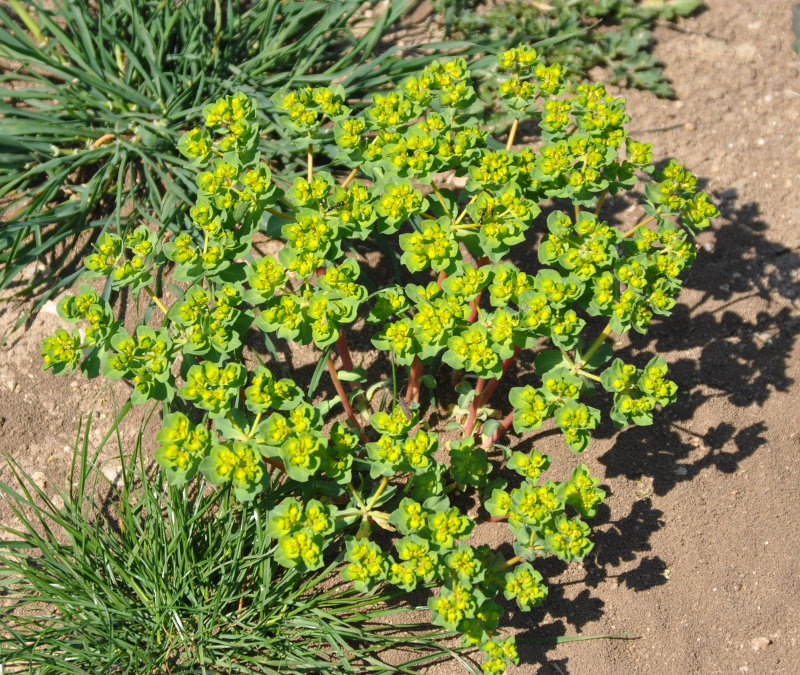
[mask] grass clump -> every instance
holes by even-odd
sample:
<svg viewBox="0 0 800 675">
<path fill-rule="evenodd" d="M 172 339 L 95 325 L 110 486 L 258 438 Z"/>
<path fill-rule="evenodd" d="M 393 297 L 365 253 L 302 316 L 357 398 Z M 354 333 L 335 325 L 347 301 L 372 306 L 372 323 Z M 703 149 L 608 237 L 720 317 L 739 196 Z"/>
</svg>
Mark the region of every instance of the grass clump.
<svg viewBox="0 0 800 675">
<path fill-rule="evenodd" d="M 69 489 L 62 494 L 63 506 L 46 495 L 16 462 L 10 463 L 17 485 L 0 482 L 0 495 L 21 522 L 17 530 L 3 526 L 0 547 L 0 579 L 5 607 L 0 616 L 0 663 L 16 672 L 74 673 L 416 673 L 425 664 L 456 653 L 439 643 L 448 633 L 388 618 L 409 610 L 392 608 L 390 593 L 365 596 L 328 578 L 337 561 L 333 559 L 312 574 L 283 569 L 274 561 L 275 542 L 265 534 L 264 512 L 234 500 L 228 488 L 212 490 L 203 482 L 185 488 L 166 487 L 162 473 L 146 466 L 141 451 L 141 436 L 131 456 L 124 458 L 120 482 L 103 501 L 108 486 L 88 446 L 91 416 L 77 438 Z"/>
<path fill-rule="evenodd" d="M 73 283 L 77 273 L 66 244 L 89 226 L 97 234 L 117 225 L 124 231 L 131 223 L 151 222 L 163 231 L 184 227 L 185 207 L 195 196 L 194 175 L 176 148 L 181 133 L 201 121 L 205 102 L 242 90 L 257 102 L 263 138 L 259 146 L 272 158 L 280 172 L 292 170 L 292 150 L 270 97 L 277 89 L 343 82 L 357 98 L 364 98 L 388 82 L 415 71 L 434 57 L 400 58 L 393 47 L 377 55 L 376 47 L 407 9 L 409 0 L 393 0 L 369 22 L 364 22 L 362 0 L 317 0 L 309 2 L 273 0 L 182 0 L 106 0 L 96 3 L 67 0 L 15 0 L 0 8 L 0 58 L 5 59 L 0 85 L 4 89 L 0 107 L 4 130 L 0 141 L 0 202 L 5 222 L 0 235 L 0 291 L 15 284 L 23 291 L 41 290 L 40 303 Z M 56 250 L 60 243 L 67 252 L 56 260 L 51 272 L 20 284 L 20 273 L 31 263 Z"/>
</svg>

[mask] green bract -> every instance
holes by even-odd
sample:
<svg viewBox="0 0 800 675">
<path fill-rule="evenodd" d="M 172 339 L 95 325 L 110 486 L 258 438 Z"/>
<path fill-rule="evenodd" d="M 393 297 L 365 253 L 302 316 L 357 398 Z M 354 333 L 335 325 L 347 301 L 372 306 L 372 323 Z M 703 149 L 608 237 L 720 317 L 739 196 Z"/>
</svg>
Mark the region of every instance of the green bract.
<svg viewBox="0 0 800 675">
<path fill-rule="evenodd" d="M 515 121 L 504 149 L 497 149 L 470 117 L 478 105 L 465 61 L 438 62 L 353 114 L 338 86 L 277 93 L 274 100 L 307 156 L 308 170 L 283 191 L 274 185 L 267 161 L 253 149 L 258 134 L 251 103 L 239 93 L 208 106 L 205 128 L 188 132 L 181 149 L 196 163 L 199 196 L 190 213 L 195 230 L 164 241 L 142 227 L 122 239 L 110 232 L 100 237 L 86 263 L 88 277 L 107 276 L 112 287 L 146 291 L 158 311 L 129 334 L 90 285 L 59 303 L 59 312 L 68 322 L 87 321 L 85 334 L 60 329 L 42 344 L 46 368 L 128 379 L 134 387 L 132 402 L 163 401 L 167 411 L 155 456 L 171 483 L 182 484 L 200 472 L 212 483 L 229 485 L 237 498 L 265 506 L 265 534 L 275 539 L 275 558 L 283 567 L 315 570 L 342 553 L 341 576 L 363 592 L 386 582 L 406 591 L 425 585 L 439 588 L 429 602 L 433 621 L 485 649 L 485 671 L 498 672 L 518 658 L 512 642 L 498 638 L 501 593 L 526 610 L 543 601 L 547 590 L 532 564 L 542 555 L 580 561 L 592 548 L 587 524 L 606 495 L 584 464 L 565 477 L 545 476 L 551 459 L 534 449 L 509 451 L 500 462 L 517 475 L 507 484 L 492 448 L 503 434 L 556 426 L 570 449 L 583 453 L 603 413 L 585 402 L 600 386 L 614 395 L 610 418 L 619 425 L 651 423 L 654 411 L 675 399 L 676 385 L 667 378 L 667 363 L 657 356 L 640 368 L 612 357 L 606 338 L 632 328 L 644 333 L 654 314 L 669 314 L 695 249 L 690 236 L 716 213 L 690 173 L 673 162 L 654 177 L 650 147 L 627 138 L 624 102 L 596 84 L 565 90 L 558 67 L 543 65 L 529 47 L 502 53 L 500 97 Z M 393 379 L 370 383 L 348 350 L 345 329 L 361 318 L 374 325 L 369 336 Z M 632 187 L 643 176 L 645 217 L 625 232 L 601 219 L 604 198 Z M 444 438 L 425 407 L 421 384 L 433 389 L 448 379 L 447 367 L 462 373 L 449 427 L 461 436 Z M 509 393 L 510 410 L 497 415 L 489 400 L 521 350 L 534 350 L 535 371 Z M 468 542 L 478 520 L 506 520 L 516 555 L 510 560 Z M 276 341 L 315 350 L 316 369 L 305 388 L 288 377 Z M 378 286 L 354 243 L 397 252 L 394 282 Z M 520 118 L 538 116 L 544 142 L 539 149 L 513 147 Z M 151 285 L 155 269 L 172 260 L 177 296 L 168 308 Z M 315 168 L 315 148 L 327 142 L 340 163 Z M 452 493 L 474 493 L 485 507 L 476 519 Z M 325 401 L 314 394 L 324 369 L 331 378 L 336 397 Z M 540 204 L 551 197 L 573 205 L 540 218 Z M 466 184 L 460 192 L 445 189 L 439 177 L 450 170 Z M 535 228 L 546 232 L 535 256 L 525 233 Z M 284 239 L 274 255 L 263 251 L 264 235 Z M 406 390 L 398 392 L 398 366 L 410 368 Z M 505 259 L 512 247 L 525 269 Z"/>
</svg>

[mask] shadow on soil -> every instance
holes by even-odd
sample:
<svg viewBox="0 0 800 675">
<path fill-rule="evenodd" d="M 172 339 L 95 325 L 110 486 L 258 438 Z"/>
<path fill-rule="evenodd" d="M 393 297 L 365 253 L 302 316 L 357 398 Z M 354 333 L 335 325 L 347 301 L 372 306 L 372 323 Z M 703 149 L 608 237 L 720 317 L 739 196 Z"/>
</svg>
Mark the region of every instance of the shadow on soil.
<svg viewBox="0 0 800 675">
<path fill-rule="evenodd" d="M 692 424 L 698 409 L 711 400 L 721 401 L 730 409 L 764 405 L 773 391 L 787 391 L 794 381 L 787 375 L 788 360 L 800 329 L 800 316 L 777 299 L 793 300 L 800 296 L 800 289 L 791 277 L 800 267 L 800 256 L 761 235 L 768 227 L 760 218 L 757 204 L 737 205 L 733 191 L 717 196 L 722 214 L 714 248 L 710 252 L 701 248 L 697 261 L 687 276 L 685 287 L 701 290 L 704 296 L 693 305 L 679 304 L 671 317 L 657 323 L 647 336 L 632 335 L 630 347 L 620 352 L 621 357 L 641 365 L 652 353 L 699 352 L 697 358 L 683 357 L 670 362 L 670 377 L 680 384 L 678 401 L 655 416 L 653 427 L 631 427 L 618 434 L 613 448 L 599 459 L 607 468 L 606 476 L 652 477 L 654 494 L 662 495 L 710 467 L 727 474 L 737 471 L 741 462 L 765 443 L 766 424 L 759 422 L 740 427 L 734 414 L 703 430 Z M 757 299 L 776 309 L 748 315 L 745 302 Z M 610 437 L 615 430 L 603 427 L 598 435 Z"/>
<path fill-rule="evenodd" d="M 764 421 L 742 426 L 737 420 L 735 409 L 764 405 L 774 391 L 787 391 L 794 381 L 787 375 L 788 360 L 800 332 L 800 315 L 786 305 L 800 296 L 794 277 L 800 268 L 800 255 L 763 236 L 767 229 L 756 203 L 738 204 L 734 190 L 715 195 L 721 211 L 714 244 L 700 248 L 696 262 L 685 279 L 685 288 L 703 291 L 697 303 L 677 305 L 672 316 L 653 323 L 648 335 L 631 334 L 630 344 L 614 354 L 641 367 L 656 353 L 666 354 L 671 376 L 680 386 L 679 399 L 667 409 L 658 412 L 651 427 L 631 427 L 619 432 L 607 421 L 597 431 L 597 438 L 616 438 L 613 447 L 598 459 L 606 468 L 605 476 L 641 480 L 647 488 L 626 516 L 612 520 L 608 508 L 593 518 L 595 549 L 584 565 L 585 577 L 565 584 L 552 584 L 544 611 L 515 615 L 515 626 L 524 630 L 519 639 L 521 657 L 529 664 L 541 664 L 540 675 L 568 674 L 567 658 L 549 661 L 546 654 L 555 646 L 525 643 L 525 639 L 564 636 L 568 625 L 580 632 L 585 624 L 602 616 L 604 604 L 588 590 L 611 578 L 637 592 L 668 583 L 665 562 L 656 555 L 641 555 L 651 551 L 650 537 L 662 527 L 662 512 L 654 508 L 648 494 L 663 495 L 707 469 L 734 474 L 744 460 L 766 443 Z M 696 427 L 697 411 L 713 400 L 724 402 L 728 417 L 705 429 Z M 536 564 L 546 578 L 558 577 L 567 567 L 555 559 Z M 613 223 L 628 204 L 611 202 L 607 219 Z M 587 586 L 577 596 L 567 599 L 564 587 L 575 584 Z M 622 563 L 639 560 L 637 566 L 618 575 L 610 572 Z M 767 309 L 748 314 L 746 304 L 754 299 Z M 606 411 L 612 402 L 601 397 L 593 404 Z M 700 352 L 697 357 L 670 358 L 668 354 Z"/>
</svg>

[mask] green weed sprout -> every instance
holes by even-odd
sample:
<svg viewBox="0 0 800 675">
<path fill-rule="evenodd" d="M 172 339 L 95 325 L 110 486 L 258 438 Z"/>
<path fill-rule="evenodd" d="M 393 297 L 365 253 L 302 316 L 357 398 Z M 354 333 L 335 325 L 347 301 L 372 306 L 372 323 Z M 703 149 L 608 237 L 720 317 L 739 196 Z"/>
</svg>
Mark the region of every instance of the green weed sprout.
<svg viewBox="0 0 800 675">
<path fill-rule="evenodd" d="M 613 357 L 608 338 L 633 330 L 645 334 L 654 315 L 669 315 L 681 286 L 680 275 L 695 259 L 694 233 L 709 226 L 717 211 L 686 169 L 673 161 L 656 172 L 650 146 L 628 138 L 624 102 L 596 84 L 566 91 L 558 64 L 546 65 L 527 46 L 499 54 L 499 99 L 513 122 L 504 144 L 487 137 L 473 114 L 479 109 L 465 60 L 434 63 L 393 89 L 375 95 L 363 112 L 352 114 L 341 86 L 309 88 L 275 94 L 274 101 L 307 157 L 307 170 L 284 189 L 274 183 L 266 160 L 254 148 L 258 133 L 250 100 L 240 94 L 220 99 L 205 109 L 205 125 L 186 134 L 180 148 L 196 168 L 199 197 L 189 212 L 195 228 L 164 242 L 140 229 L 124 238 L 109 232 L 86 260 L 87 276 L 106 276 L 114 288 L 147 293 L 162 315 L 156 326 L 124 332 L 107 302 L 86 286 L 58 306 L 64 319 L 86 323 L 84 332 L 60 330 L 43 344 L 45 368 L 128 379 L 134 402 L 162 400 L 167 410 L 155 456 L 171 484 L 182 484 L 199 474 L 264 509 L 279 564 L 302 572 L 320 569 L 330 556 L 341 555 L 341 576 L 365 594 L 387 583 L 407 591 L 421 586 L 437 588 L 428 603 L 433 622 L 485 651 L 484 672 L 500 673 L 518 658 L 512 638 L 500 638 L 501 595 L 526 611 L 544 602 L 548 591 L 534 562 L 544 555 L 577 562 L 593 550 L 588 523 L 606 495 L 583 463 L 562 480 L 544 478 L 551 459 L 534 449 L 526 454 L 496 445 L 508 431 L 524 434 L 547 423 L 559 428 L 569 449 L 583 453 L 603 413 L 586 402 L 600 387 L 614 396 L 610 417 L 618 426 L 651 424 L 653 412 L 677 396 L 664 359 L 656 356 L 643 369 Z M 241 359 L 248 334 L 319 348 L 319 364 L 308 393 L 279 373 L 280 359 L 249 369 Z M 408 367 L 406 391 L 379 399 L 348 351 L 346 333 L 359 316 L 376 327 L 371 343 L 393 368 Z M 420 404 L 422 387 L 443 364 L 463 373 L 450 441 L 428 424 Z M 368 289 L 368 275 L 346 251 L 353 239 L 396 243 L 410 282 Z M 600 217 L 606 197 L 630 190 L 644 177 L 643 218 L 625 233 Z M 535 351 L 535 376 L 509 391 L 510 412 L 496 420 L 489 401 L 520 351 Z M 516 554 L 508 561 L 489 547 L 469 544 L 472 530 L 485 520 L 507 521 Z M 151 286 L 155 269 L 171 260 L 181 296 L 169 307 Z M 541 147 L 513 147 L 520 121 L 535 119 L 542 131 Z M 509 260 L 512 249 L 526 256 L 534 231 L 542 234 L 535 271 L 524 271 Z M 264 230 L 285 240 L 277 256 L 255 256 L 252 238 Z M 332 136 L 339 151 L 334 163 L 317 167 L 315 148 Z M 313 398 L 324 368 L 338 393 L 332 401 Z M 474 517 L 450 497 L 462 493 L 477 495 L 484 508 Z M 445 171 L 466 181 L 459 193 L 442 186 Z M 540 205 L 548 199 L 556 205 L 545 218 Z"/>
</svg>

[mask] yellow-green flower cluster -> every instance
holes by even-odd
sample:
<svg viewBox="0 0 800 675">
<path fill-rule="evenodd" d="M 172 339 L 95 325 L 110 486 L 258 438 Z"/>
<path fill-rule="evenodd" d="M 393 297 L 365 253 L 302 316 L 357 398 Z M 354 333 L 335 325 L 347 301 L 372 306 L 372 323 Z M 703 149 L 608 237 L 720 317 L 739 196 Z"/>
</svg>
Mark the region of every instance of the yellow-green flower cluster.
<svg viewBox="0 0 800 675">
<path fill-rule="evenodd" d="M 563 514 L 553 519 L 544 529 L 544 544 L 547 549 L 562 560 L 569 562 L 583 559 L 593 548 L 593 543 L 589 538 L 590 530 L 589 526 L 578 518 L 569 518 Z"/>
<path fill-rule="evenodd" d="M 400 437 L 384 434 L 375 442 L 367 443 L 367 451 L 372 462 L 370 470 L 372 476 L 392 476 L 399 472 L 409 471 L 416 473 L 422 473 L 431 466 L 432 455 L 437 445 L 436 437 L 424 431 L 417 431 L 414 436 Z"/>
<path fill-rule="evenodd" d="M 58 302 L 57 311 L 60 317 L 71 323 L 83 320 L 88 324 L 84 330 L 82 344 L 86 347 L 99 346 L 112 336 L 119 325 L 114 319 L 114 315 L 109 303 L 101 300 L 95 291 L 89 285 L 81 284 L 78 295 L 66 295 Z M 51 355 L 50 368 L 53 363 L 52 358 L 60 359 L 67 356 L 67 352 L 60 352 L 60 356 Z M 57 346 L 61 340 L 56 340 L 53 344 Z M 66 362 L 71 362 L 68 357 Z"/>
<path fill-rule="evenodd" d="M 276 561 L 288 569 L 299 566 L 308 571 L 317 569 L 323 565 L 323 557 L 326 537 L 335 530 L 335 507 L 322 504 L 319 500 L 312 499 L 303 504 L 293 496 L 285 499 L 267 514 L 266 534 L 277 540 Z"/>
<path fill-rule="evenodd" d="M 163 329 L 157 332 L 147 326 L 139 325 L 134 336 L 129 336 L 123 329 L 114 334 L 109 342 L 112 348 L 105 362 L 104 374 L 111 379 L 126 378 L 134 384 L 133 403 L 142 403 L 154 398 L 158 400 L 166 400 L 172 396 L 174 378 L 170 370 L 172 341 L 167 332 Z"/>
<path fill-rule="evenodd" d="M 307 87 L 288 92 L 278 92 L 272 98 L 278 110 L 284 113 L 282 119 L 287 126 L 298 134 L 311 139 L 322 125 L 329 120 L 337 120 L 347 115 L 349 110 L 344 103 L 344 90 L 339 84 L 328 87 Z"/>
<path fill-rule="evenodd" d="M 509 75 L 500 83 L 498 91 L 504 108 L 518 117 L 535 103 L 536 99 L 559 94 L 563 87 L 562 77 L 563 71 L 562 66 L 556 63 L 549 66 L 539 61 L 536 50 L 529 46 L 521 46 L 499 53 L 498 58 L 499 70 L 508 71 Z"/>
<path fill-rule="evenodd" d="M 641 371 L 631 364 L 627 364 L 618 358 L 601 374 L 601 382 L 604 388 L 614 394 L 614 404 L 610 416 L 619 427 L 632 423 L 642 425 L 651 425 L 653 420 L 652 415 L 656 405 L 666 405 L 676 400 L 677 384 L 665 378 L 668 370 L 666 362 L 661 356 L 655 356 Z"/>
<path fill-rule="evenodd" d="M 596 486 L 601 480 L 590 475 L 588 467 L 582 463 L 573 470 L 572 478 L 560 485 L 559 496 L 565 503 L 571 505 L 581 516 L 592 517 L 596 514 L 597 507 L 604 501 L 606 495 L 605 491 Z"/>
<path fill-rule="evenodd" d="M 540 246 L 538 252 L 540 262 L 549 265 L 556 265 L 568 273 L 572 273 L 582 281 L 587 281 L 597 276 L 598 272 L 610 268 L 619 256 L 616 247 L 619 241 L 619 233 L 617 229 L 599 220 L 592 212 L 581 211 L 577 222 L 573 224 L 571 219 L 566 213 L 555 211 L 548 218 L 548 234 Z"/>
<path fill-rule="evenodd" d="M 238 363 L 231 362 L 221 366 L 209 361 L 202 361 L 201 363 L 191 366 L 186 375 L 186 382 L 177 393 L 180 397 L 214 416 L 226 414 L 234 397 L 238 394 L 238 390 L 244 383 L 246 374 L 242 366 Z"/>
<path fill-rule="evenodd" d="M 429 540 L 412 533 L 396 541 L 395 546 L 398 553 L 399 562 L 391 562 L 389 569 L 389 582 L 406 590 L 413 590 L 420 581 L 425 582 L 431 581 L 439 572 L 439 556 Z"/>
<path fill-rule="evenodd" d="M 389 567 L 388 558 L 377 544 L 368 540 L 349 537 L 347 540 L 345 558 L 346 563 L 342 568 L 340 573 L 343 579 L 352 582 L 355 589 L 366 593 L 378 583 L 386 578 Z"/>
<path fill-rule="evenodd" d="M 281 410 L 291 409 L 297 406 L 302 399 L 302 392 L 292 379 L 284 378 L 276 380 L 267 368 L 260 366 L 250 373 L 250 384 L 245 390 L 245 404 L 252 413 L 263 413 L 270 409 Z"/>
<path fill-rule="evenodd" d="M 481 650 L 489 657 L 482 664 L 482 670 L 487 675 L 500 675 L 505 672 L 505 668 L 508 663 L 519 664 L 519 657 L 514 636 L 508 636 L 504 640 L 492 639 L 485 641 L 481 646 Z"/>
<path fill-rule="evenodd" d="M 322 260 L 311 261 L 307 266 L 308 275 L 315 271 L 317 285 L 313 286 L 311 281 L 305 281 L 296 294 L 287 286 L 283 286 L 283 295 L 274 295 L 266 300 L 264 309 L 256 316 L 255 325 L 267 332 L 275 332 L 280 337 L 304 344 L 311 342 L 322 348 L 335 342 L 339 336 L 341 327 L 355 320 L 359 306 L 366 298 L 366 289 L 357 282 L 361 272 L 358 265 L 353 259 L 347 258 L 338 266 L 321 267 Z M 290 271 L 295 263 L 300 260 L 286 247 L 281 253 L 289 252 L 288 256 L 279 256 L 286 272 Z M 277 275 L 277 263 L 264 263 L 263 268 L 267 274 Z M 266 295 L 266 289 L 251 297 L 258 302 Z M 302 277 L 306 276 L 304 267 Z"/>
<path fill-rule="evenodd" d="M 84 264 L 88 272 L 83 277 L 88 279 L 99 276 L 109 276 L 114 290 L 129 286 L 136 290 L 149 282 L 151 277 L 146 267 L 154 250 L 155 234 L 145 226 L 141 226 L 128 233 L 124 240 L 119 235 L 109 232 L 103 232 L 92 246 L 93 253 L 84 258 Z"/>
<path fill-rule="evenodd" d="M 504 594 L 507 600 L 515 599 L 521 609 L 528 610 L 541 604 L 547 596 L 548 589 L 542 582 L 542 575 L 528 563 L 518 564 L 511 572 L 506 573 L 505 580 Z"/>
<path fill-rule="evenodd" d="M 204 355 L 217 358 L 235 351 L 241 346 L 240 327 L 243 312 L 237 308 L 242 300 L 240 286 L 233 284 L 224 284 L 212 295 L 200 286 L 191 286 L 184 294 L 184 298 L 173 305 L 170 309 L 168 315 L 182 334 L 179 341 L 185 354 Z"/>
<path fill-rule="evenodd" d="M 172 484 L 178 485 L 183 484 L 191 480 L 209 451 L 211 438 L 209 431 L 201 424 L 192 424 L 186 415 L 179 412 L 169 414 L 164 418 L 161 429 L 155 439 L 160 442 L 159 448 L 155 451 L 154 458 L 165 471 L 168 481 Z"/>
<path fill-rule="evenodd" d="M 41 349 L 44 369 L 52 369 L 55 374 L 67 374 L 74 371 L 83 355 L 81 338 L 76 329 L 71 333 L 63 328 L 59 328 L 51 335 L 46 337 L 42 342 Z"/>
<path fill-rule="evenodd" d="M 283 462 L 287 476 L 299 482 L 305 482 L 318 472 L 327 455 L 328 440 L 322 433 L 322 417 L 318 409 L 306 403 L 297 404 L 300 396 L 294 396 L 285 407 L 295 406 L 284 415 L 274 411 L 265 421 L 261 422 L 256 431 L 255 439 L 264 455 L 279 459 Z"/>
<path fill-rule="evenodd" d="M 207 456 L 200 462 L 200 469 L 208 481 L 219 484 L 230 482 L 236 498 L 243 502 L 251 500 L 264 489 L 266 478 L 263 461 L 260 453 L 251 443 L 240 441 L 234 441 L 229 443 L 214 445 Z"/>
<path fill-rule="evenodd" d="M 218 138 L 215 145 L 218 152 L 226 152 L 236 149 L 245 149 L 256 132 L 253 123 L 254 111 L 249 99 L 243 92 L 220 98 L 203 109 L 205 127 L 214 131 Z M 194 129 L 188 133 L 179 148 L 189 159 L 201 159 L 207 156 L 211 148 L 211 139 L 204 130 Z"/>
<path fill-rule="evenodd" d="M 428 602 L 428 606 L 432 612 L 433 622 L 450 630 L 457 630 L 462 621 L 475 617 L 477 611 L 483 598 L 482 593 L 469 584 L 461 582 L 453 582 L 450 587 L 443 587 L 437 597 L 431 598 Z"/>
</svg>

